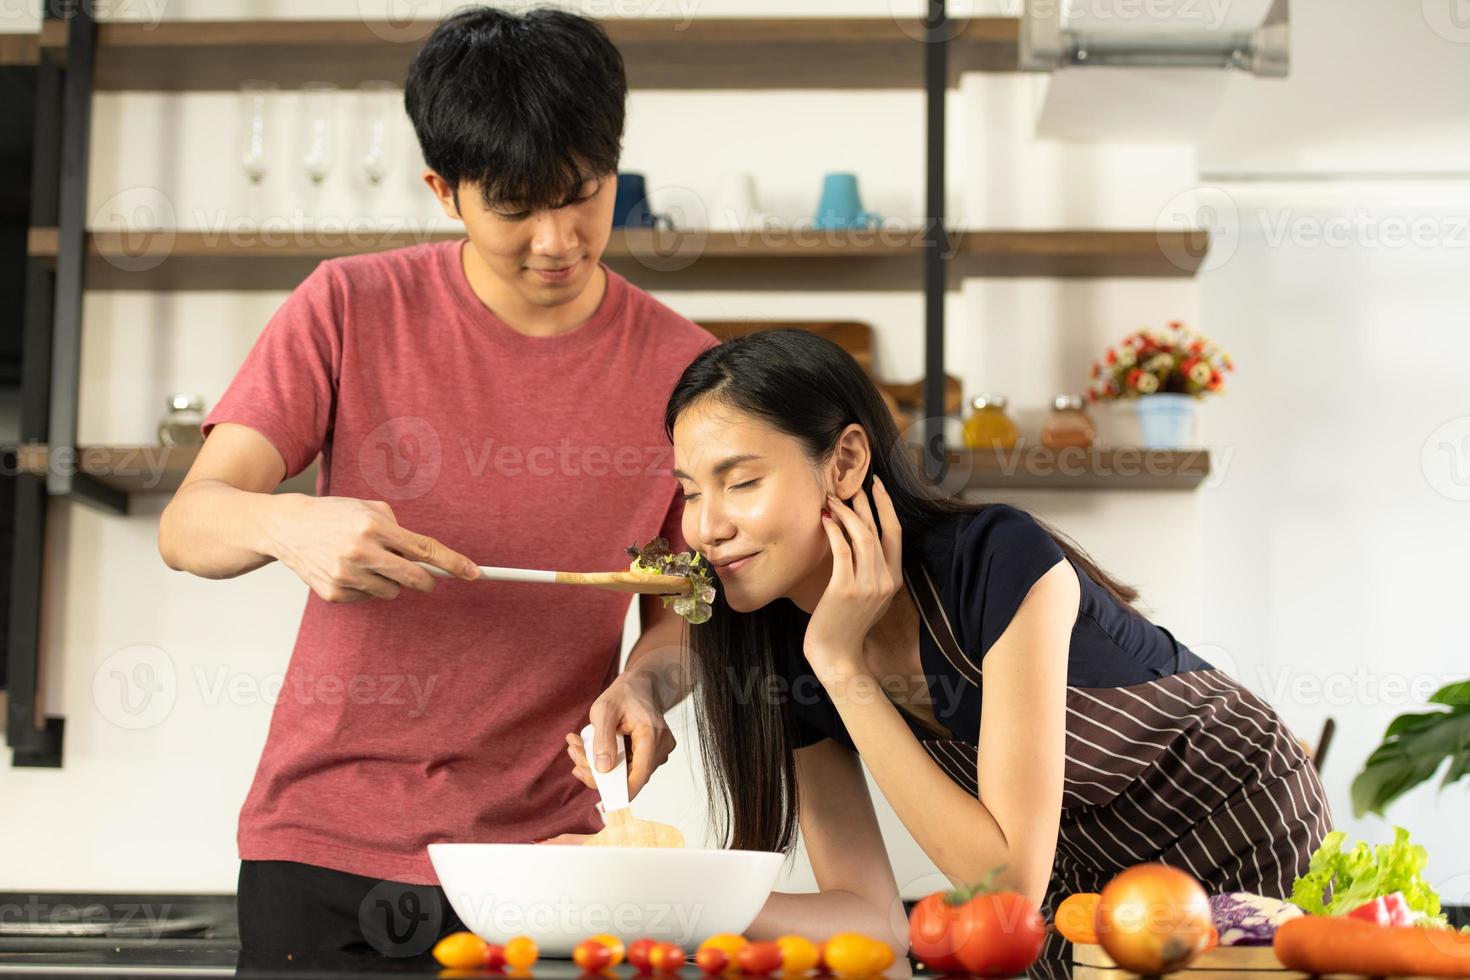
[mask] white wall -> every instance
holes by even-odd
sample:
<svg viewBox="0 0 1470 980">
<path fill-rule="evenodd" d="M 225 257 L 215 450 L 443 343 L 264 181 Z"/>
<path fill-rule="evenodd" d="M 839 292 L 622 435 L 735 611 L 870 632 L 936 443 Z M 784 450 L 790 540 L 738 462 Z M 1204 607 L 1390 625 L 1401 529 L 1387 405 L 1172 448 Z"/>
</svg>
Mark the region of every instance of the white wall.
<svg viewBox="0 0 1470 980">
<path fill-rule="evenodd" d="M 1314 405 L 1269 357 L 1311 317 L 1324 337 L 1353 342 L 1336 360 L 1360 367 L 1386 345 L 1377 329 L 1333 334 L 1326 303 L 1361 316 L 1407 287 L 1383 268 L 1338 275 L 1320 267 L 1300 283 L 1279 249 L 1257 254 L 1243 240 L 1232 262 L 1201 280 L 972 280 L 948 297 L 948 366 L 968 392 L 1006 390 L 1031 432 L 1051 394 L 1081 387 L 1090 358 L 1133 327 L 1179 319 L 1202 324 L 1238 355 L 1237 393 L 1203 409 L 1202 431 L 1224 475 L 1197 493 L 1003 494 L 1063 527 L 1120 577 L 1140 585 L 1157 619 L 1186 641 L 1221 642 L 1243 670 L 1323 650 L 1303 671 L 1325 668 L 1324 611 L 1262 583 L 1336 573 L 1348 584 L 1348 558 L 1341 552 L 1260 546 L 1266 525 L 1283 541 L 1320 521 L 1337 480 L 1370 481 L 1350 499 L 1391 498 L 1390 470 L 1377 451 L 1330 455 L 1317 467 L 1290 470 L 1312 484 L 1285 507 L 1264 495 L 1285 486 L 1280 459 L 1300 460 L 1315 433 L 1287 421 L 1284 403 L 1321 425 L 1383 413 L 1390 428 L 1409 417 L 1404 397 L 1386 393 L 1375 406 Z M 58 771 L 0 768 L 0 797 L 13 802 L 0 843 L 0 888 L 231 890 L 234 884 L 234 824 L 264 738 L 271 705 L 251 690 L 283 671 L 306 590 L 290 573 L 273 566 L 232 582 L 206 582 L 167 571 L 153 548 L 160 499 L 122 520 L 67 503 L 53 503 L 48 546 L 44 632 L 48 711 L 67 717 L 66 767 Z M 824 170 L 856 169 L 869 206 L 895 217 L 914 216 L 922 201 L 922 98 L 916 93 L 634 93 L 624 166 L 648 172 L 656 196 L 705 195 L 724 169 L 751 171 L 771 209 L 793 220 L 810 208 Z M 314 195 L 294 168 L 287 140 L 262 193 L 250 195 L 237 164 L 232 96 L 108 95 L 96 99 L 90 192 L 95 225 L 139 220 L 165 206 L 181 226 L 198 227 L 232 217 L 437 222 L 437 210 L 419 183 L 407 121 L 398 126 L 400 163 L 383 189 L 341 169 Z M 1190 145 L 1061 145 L 1031 138 L 1037 78 L 975 74 L 951 98 L 951 221 L 994 227 L 1150 227 L 1196 185 L 1195 152 Z M 215 400 L 282 293 L 93 293 L 87 298 L 80 436 L 82 442 L 148 442 L 166 393 L 194 389 Z M 690 317 L 861 318 L 877 327 L 879 374 L 905 382 L 921 373 L 922 301 L 918 293 L 677 293 L 660 296 Z M 164 651 L 177 679 L 170 713 L 142 731 L 120 727 L 114 694 L 94 695 L 94 680 L 141 643 Z M 698 832 L 705 815 L 693 735 L 681 710 L 673 720 L 683 747 L 646 793 L 646 813 Z M 175 0 L 168 16 L 357 16 L 355 1 Z M 1417 536 L 1394 538 L 1387 522 L 1374 538 L 1380 561 L 1406 574 L 1420 561 L 1438 561 L 1441 580 L 1454 573 L 1428 535 L 1445 525 L 1424 501 L 1398 498 L 1417 518 Z M 699 3 L 696 14 L 884 14 L 889 2 L 726 3 Z M 933 867 L 879 800 L 900 884 L 913 896 L 937 887 Z M 1270 105 L 1304 90 L 1303 115 L 1331 101 L 1315 78 L 1283 83 L 1238 82 L 1242 95 Z M 1403 577 L 1380 574 L 1379 604 L 1396 595 L 1400 605 L 1381 631 L 1434 606 L 1408 597 Z M 1317 46 L 1377 29 L 1363 2 L 1350 19 L 1318 24 Z M 1368 735 L 1340 740 L 1329 786 L 1338 800 Z M 1449 850 L 1448 811 L 1418 807 L 1409 822 Z M 1422 418 L 1451 416 L 1457 389 L 1446 377 L 1415 386 L 1443 400 Z M 1302 734 L 1314 735 L 1321 711 L 1292 701 L 1281 707 Z M 1359 67 L 1389 77 L 1418 52 L 1408 43 L 1397 54 Z M 1106 413 L 1101 425 L 1113 442 L 1130 441 L 1128 414 Z M 272 117 L 290 129 L 298 100 L 283 94 Z M 811 887 L 809 868 L 798 860 L 787 885 Z M 1329 0 L 1298 0 L 1303 24 Z M 688 9 L 671 1 L 648 8 L 665 17 Z M 237 695 L 219 694 L 219 681 L 235 680 Z M 1380 712 L 1366 714 L 1365 731 L 1380 726 Z M 1410 650 L 1429 649 L 1428 626 Z"/>
</svg>

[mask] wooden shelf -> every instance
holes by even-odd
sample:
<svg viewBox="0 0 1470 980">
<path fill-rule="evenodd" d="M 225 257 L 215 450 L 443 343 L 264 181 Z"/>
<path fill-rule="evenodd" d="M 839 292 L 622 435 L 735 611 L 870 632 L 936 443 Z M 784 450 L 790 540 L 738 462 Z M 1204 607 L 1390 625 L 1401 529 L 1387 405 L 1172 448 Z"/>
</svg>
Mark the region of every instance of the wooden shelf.
<svg viewBox="0 0 1470 980">
<path fill-rule="evenodd" d="M 604 255 L 609 265 L 645 289 L 916 289 L 922 287 L 922 233 L 891 230 L 814 231 L 810 229 L 755 233 L 616 229 Z M 282 232 L 269 235 L 232 235 L 192 231 L 143 230 L 130 232 L 92 232 L 88 237 L 87 284 L 95 289 L 278 289 L 292 289 L 323 259 L 461 238 L 462 232 Z M 968 277 L 1187 277 L 1195 274 L 1208 249 L 1208 232 L 1102 231 L 995 231 L 956 231 L 949 269 L 951 288 Z M 29 254 L 54 261 L 59 246 L 56 228 L 32 228 L 28 240 Z"/>
<path fill-rule="evenodd" d="M 1186 490 L 1195 488 L 1207 478 L 1211 469 L 1208 450 L 1149 450 L 1136 447 L 1097 447 L 1087 450 L 1055 451 L 1036 446 L 1009 451 L 950 451 L 946 486 L 968 489 L 1029 489 L 1084 490 L 1107 489 Z M 177 489 L 198 454 L 197 448 L 167 448 L 159 446 L 96 446 L 79 448 L 75 467 L 110 488 L 124 493 L 171 492 Z M 50 465 L 50 448 L 43 444 L 28 444 L 14 447 L 18 471 L 43 476 Z M 316 465 L 281 486 L 277 492 L 315 492 Z"/>
<path fill-rule="evenodd" d="M 0 33 L 0 66 L 24 66 L 36 64 L 38 59 L 39 35 L 33 34 Z"/>
<path fill-rule="evenodd" d="M 612 18 L 601 22 L 622 53 L 631 87 L 645 89 L 874 89 L 923 87 L 923 27 L 917 18 Z M 434 27 L 435 21 L 394 22 L 367 20 L 321 21 L 276 19 L 228 21 L 165 21 L 157 23 L 99 23 L 95 86 L 100 90 L 217 90 L 237 88 L 244 79 L 266 79 L 290 88 L 315 80 L 351 85 L 370 80 L 402 81 L 413 56 Z M 961 71 L 1017 71 L 1018 18 L 982 17 L 952 22 L 949 46 L 949 85 L 954 87 Z M 65 24 L 51 21 L 42 28 L 41 47 L 65 57 Z"/>
<path fill-rule="evenodd" d="M 1007 450 L 953 450 L 948 453 L 949 469 L 943 485 L 968 489 L 1040 489 L 1063 490 L 1120 489 L 1153 490 L 1186 490 L 1196 488 L 1209 476 L 1211 460 L 1207 449 L 1159 450 L 1130 447 L 1095 446 L 1089 449 L 1053 450 L 1038 445 Z"/>
<path fill-rule="evenodd" d="M 68 463 L 57 462 L 87 475 L 109 488 L 124 493 L 173 492 L 178 488 L 198 454 L 198 447 L 165 447 L 156 445 L 78 447 L 76 458 Z M 44 444 L 31 443 L 7 448 L 6 453 L 14 452 L 16 470 L 34 475 L 46 475 L 51 464 L 50 447 Z M 276 491 L 314 493 L 317 469 L 314 464 L 301 474 L 283 483 Z"/>
</svg>

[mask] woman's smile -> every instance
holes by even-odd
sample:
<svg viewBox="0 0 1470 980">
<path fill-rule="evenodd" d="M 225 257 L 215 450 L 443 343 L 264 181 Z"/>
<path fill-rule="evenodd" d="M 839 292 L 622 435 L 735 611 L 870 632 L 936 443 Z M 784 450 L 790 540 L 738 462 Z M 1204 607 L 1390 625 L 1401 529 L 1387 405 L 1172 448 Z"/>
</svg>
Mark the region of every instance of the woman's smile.
<svg viewBox="0 0 1470 980">
<path fill-rule="evenodd" d="M 761 553 L 755 552 L 741 557 L 732 555 L 733 559 L 724 558 L 716 562 L 712 562 L 713 568 L 722 579 L 732 576 L 749 567 L 754 560 Z"/>
</svg>

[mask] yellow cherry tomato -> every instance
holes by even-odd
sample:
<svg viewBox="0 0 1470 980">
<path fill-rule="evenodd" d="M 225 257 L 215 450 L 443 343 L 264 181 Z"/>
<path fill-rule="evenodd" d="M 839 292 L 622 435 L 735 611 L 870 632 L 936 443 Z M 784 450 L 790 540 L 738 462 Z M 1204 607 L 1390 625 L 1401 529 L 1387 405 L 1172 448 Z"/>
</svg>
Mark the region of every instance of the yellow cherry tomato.
<svg viewBox="0 0 1470 980">
<path fill-rule="evenodd" d="M 894 963 L 895 955 L 890 945 L 882 940 L 870 939 L 872 958 L 871 973 L 881 973 Z"/>
<path fill-rule="evenodd" d="M 609 967 L 616 967 L 624 961 L 626 954 L 626 947 L 620 938 L 611 934 L 598 934 L 588 938 L 601 943 L 608 949 L 612 957 Z"/>
<path fill-rule="evenodd" d="M 513 968 L 524 969 L 534 965 L 539 957 L 539 950 L 534 940 L 527 936 L 518 936 L 509 940 L 504 946 L 505 962 Z"/>
<path fill-rule="evenodd" d="M 846 978 L 866 976 L 875 972 L 875 964 L 881 961 L 883 953 L 875 948 L 875 941 L 862 934 L 848 932 L 836 934 L 827 940 L 824 949 L 824 959 L 829 970 L 838 976 Z"/>
<path fill-rule="evenodd" d="M 738 934 L 723 933 L 710 936 L 701 943 L 699 947 L 701 949 L 708 947 L 718 948 L 727 953 L 733 960 L 740 949 L 750 944 L 749 940 L 742 935 Z"/>
<path fill-rule="evenodd" d="M 469 969 L 480 966 L 484 960 L 486 945 L 484 940 L 470 932 L 462 931 L 445 936 L 437 942 L 432 951 L 434 958 L 441 966 L 452 969 Z"/>
<path fill-rule="evenodd" d="M 741 949 L 749 945 L 749 940 L 741 934 L 722 933 L 710 936 L 700 944 L 699 949 L 710 948 L 717 949 L 726 954 L 728 962 L 725 973 L 739 973 L 738 960 L 738 954 Z"/>
<path fill-rule="evenodd" d="M 803 974 L 816 967 L 819 960 L 819 951 L 815 943 L 802 936 L 796 935 L 787 935 L 774 940 L 782 952 L 782 973 Z"/>
</svg>

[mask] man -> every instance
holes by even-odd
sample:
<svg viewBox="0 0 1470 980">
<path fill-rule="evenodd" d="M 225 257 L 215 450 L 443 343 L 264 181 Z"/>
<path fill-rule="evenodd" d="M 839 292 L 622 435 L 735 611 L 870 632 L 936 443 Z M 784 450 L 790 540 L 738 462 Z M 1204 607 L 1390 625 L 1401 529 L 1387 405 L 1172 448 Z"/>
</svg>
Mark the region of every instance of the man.
<svg viewBox="0 0 1470 980">
<path fill-rule="evenodd" d="M 256 777 L 240 814 L 239 916 L 244 950 L 375 949 L 415 955 L 459 922 L 445 904 L 425 848 L 432 841 L 528 842 L 599 828 L 594 794 L 568 772 L 563 736 L 592 718 L 602 733 L 598 754 L 612 750 L 615 730 L 632 735 L 630 787 L 635 793 L 673 748 L 662 711 L 687 693 L 681 621 L 655 600 L 642 600 L 643 630 L 621 675 L 616 670 L 628 596 L 570 587 L 476 582 L 476 564 L 570 570 L 625 568 L 624 547 L 663 534 L 680 548 L 680 501 L 661 424 L 663 405 L 682 369 L 714 339 L 599 263 L 610 232 L 627 92 L 621 56 L 597 24 L 565 12 L 470 9 L 440 23 L 411 66 L 404 99 L 427 165 L 423 178 L 447 214 L 463 222 L 468 239 L 323 262 L 274 315 L 205 425 L 206 445 L 160 522 L 159 549 L 169 566 L 209 578 L 231 577 L 280 560 L 311 588 Z M 316 496 L 270 493 L 322 454 Z M 450 573 L 436 580 L 417 561 Z"/>
</svg>

